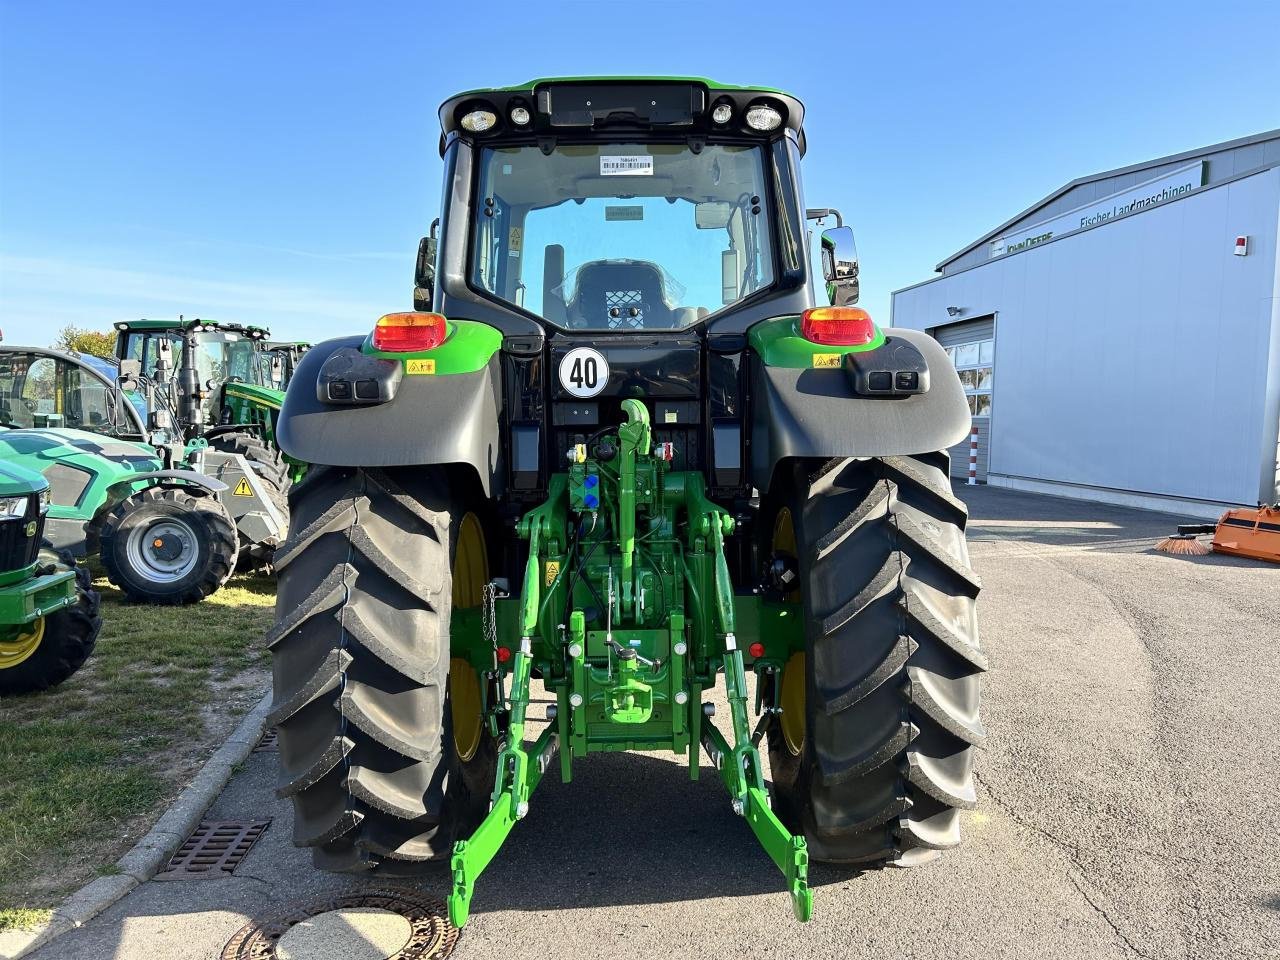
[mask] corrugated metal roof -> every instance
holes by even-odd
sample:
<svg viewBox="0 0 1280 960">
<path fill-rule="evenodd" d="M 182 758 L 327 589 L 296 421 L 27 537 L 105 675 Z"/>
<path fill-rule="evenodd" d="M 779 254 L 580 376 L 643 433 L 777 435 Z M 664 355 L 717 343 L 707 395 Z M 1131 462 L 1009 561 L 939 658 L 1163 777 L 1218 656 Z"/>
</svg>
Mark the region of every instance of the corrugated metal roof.
<svg viewBox="0 0 1280 960">
<path fill-rule="evenodd" d="M 1005 231 L 1071 190 L 1085 184 L 1184 161 L 1190 161 L 1227 150 L 1248 146 L 1280 138 L 1280 129 L 1219 143 L 1078 178 L 1066 184 L 940 262 L 935 267 L 935 272 L 942 272 L 944 267 L 978 247 L 996 238 Z M 1278 165 L 1273 163 L 1263 167 Z"/>
</svg>

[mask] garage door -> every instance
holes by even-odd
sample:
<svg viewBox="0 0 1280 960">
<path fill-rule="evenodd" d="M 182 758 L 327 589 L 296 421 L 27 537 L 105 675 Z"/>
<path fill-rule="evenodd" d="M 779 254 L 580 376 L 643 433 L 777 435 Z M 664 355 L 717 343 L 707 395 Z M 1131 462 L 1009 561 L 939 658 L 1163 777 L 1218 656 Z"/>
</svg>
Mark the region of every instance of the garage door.
<svg viewBox="0 0 1280 960">
<path fill-rule="evenodd" d="M 993 315 L 935 328 L 930 331 L 944 347 L 959 375 L 969 402 L 973 425 L 979 431 L 978 476 L 979 482 L 986 482 L 988 470 L 994 383 L 995 322 Z M 951 451 L 951 473 L 953 477 L 968 477 L 970 441 L 967 437 Z"/>
</svg>

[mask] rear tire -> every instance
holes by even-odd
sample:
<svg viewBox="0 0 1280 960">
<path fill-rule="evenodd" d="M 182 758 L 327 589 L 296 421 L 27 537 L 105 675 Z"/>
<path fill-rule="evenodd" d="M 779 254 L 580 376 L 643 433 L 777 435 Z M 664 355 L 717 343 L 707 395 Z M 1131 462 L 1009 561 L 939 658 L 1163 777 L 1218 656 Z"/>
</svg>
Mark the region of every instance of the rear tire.
<svg viewBox="0 0 1280 960">
<path fill-rule="evenodd" d="M 273 481 L 275 486 L 281 491 L 282 496 L 287 494 L 291 484 L 291 474 L 280 450 L 270 445 L 258 435 L 244 431 L 237 431 L 216 434 L 208 438 L 209 447 L 223 452 L 242 456 L 259 468 L 259 474 Z"/>
<path fill-rule="evenodd" d="M 77 601 L 70 606 L 39 619 L 29 626 L 31 633 L 40 632 L 39 646 L 20 662 L 8 667 L 0 666 L 0 696 L 38 692 L 59 685 L 80 669 L 92 652 L 101 628 L 100 595 L 93 588 L 87 567 L 77 564 L 75 559 L 68 551 L 55 551 L 47 543 L 40 553 L 41 565 L 70 567 L 75 570 Z"/>
<path fill-rule="evenodd" d="M 238 533 L 224 506 L 213 496 L 192 494 L 181 488 L 151 487 L 125 499 L 106 515 L 99 528 L 100 555 L 109 580 L 133 601 L 161 605 L 195 603 L 222 587 L 235 569 L 238 547 Z"/>
<path fill-rule="evenodd" d="M 960 811 L 976 804 L 971 750 L 986 737 L 979 715 L 979 677 L 988 664 L 979 646 L 974 602 L 981 584 L 970 568 L 964 534 L 967 511 L 951 492 L 946 452 L 908 457 L 796 462 L 761 517 L 766 534 L 784 508 L 792 515 L 806 628 L 806 655 L 790 663 L 803 672 L 804 723 L 799 736 L 775 717 L 767 733 L 778 813 L 793 831 L 803 830 L 814 860 L 840 863 L 913 865 L 960 843 Z M 792 678 L 791 695 L 796 698 L 798 678 Z"/>
<path fill-rule="evenodd" d="M 450 616 L 455 603 L 454 571 L 459 531 L 466 514 L 443 469 L 375 470 L 315 466 L 291 494 L 292 523 L 289 539 L 277 554 L 277 624 L 267 637 L 273 656 L 274 702 L 269 721 L 279 727 L 279 795 L 294 800 L 294 844 L 313 847 L 316 866 L 330 870 L 409 874 L 449 857 L 455 839 L 468 834 L 485 814 L 496 768 L 497 746 L 486 725 L 482 727 L 465 763 L 457 751 L 450 698 Z"/>
</svg>

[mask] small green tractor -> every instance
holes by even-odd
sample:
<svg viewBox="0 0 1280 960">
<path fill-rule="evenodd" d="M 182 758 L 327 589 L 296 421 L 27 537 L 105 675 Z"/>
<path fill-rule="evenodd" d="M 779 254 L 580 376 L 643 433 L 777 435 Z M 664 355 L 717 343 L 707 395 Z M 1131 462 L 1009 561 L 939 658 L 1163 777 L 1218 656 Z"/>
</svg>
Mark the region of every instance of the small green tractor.
<svg viewBox="0 0 1280 960">
<path fill-rule="evenodd" d="M 55 551 L 44 539 L 44 527 L 49 505 L 49 483 L 39 474 L 0 461 L 0 696 L 37 692 L 62 683 L 81 667 L 93 650 L 101 625 L 98 594 L 92 587 L 88 572 L 66 553 Z"/>
<path fill-rule="evenodd" d="M 157 370 L 167 367 L 172 375 L 172 400 L 182 434 L 188 439 L 202 435 L 212 448 L 242 455 L 260 465 L 264 474 L 278 478 L 285 488 L 304 473 L 304 464 L 286 464 L 275 443 L 276 423 L 295 356 L 295 349 L 279 350 L 268 345 L 269 331 L 263 328 L 180 317 L 177 321 L 147 319 L 117 322 L 116 354 L 118 361 L 139 361 L 144 376 L 155 379 Z"/>
<path fill-rule="evenodd" d="M 58 549 L 76 557 L 99 556 L 109 580 L 135 602 L 169 605 L 196 602 L 224 586 L 237 565 L 238 539 L 235 524 L 219 498 L 227 491 L 226 485 L 195 470 L 170 468 L 154 447 L 69 428 L 0 429 L 0 463 L 42 475 L 51 485 L 45 536 Z"/>
<path fill-rule="evenodd" d="M 969 412 L 959 379 L 934 338 L 908 330 L 884 329 L 853 304 L 858 294 L 852 232 L 831 209 L 806 210 L 800 188 L 804 109 L 797 98 L 769 88 L 723 86 L 700 79 L 545 79 L 509 88 L 467 91 L 443 102 L 444 210 L 419 250 L 413 311 L 381 317 L 368 334 L 329 340 L 312 348 L 298 365 L 276 428 L 281 448 L 292 457 L 315 465 L 293 493 L 290 537 L 279 553 L 277 622 L 271 633 L 282 793 L 294 801 L 294 840 L 326 868 L 394 875 L 439 863 L 446 867 L 450 918 L 465 924 L 478 880 L 557 767 L 568 783 L 593 753 L 664 750 L 685 757 L 693 780 L 703 773 L 703 752 L 728 792 L 726 810 L 742 817 L 779 870 L 797 918 L 811 915 L 811 859 L 862 868 L 882 864 L 916 865 L 959 843 L 961 811 L 975 804 L 972 752 L 985 730 L 979 717 L 980 650 L 974 604 L 980 583 L 969 566 L 965 507 L 951 491 L 946 450 L 969 432 Z M 821 277 L 810 267 L 809 221 L 835 215 L 837 226 L 823 232 Z M 535 681 L 555 701 L 535 734 L 529 699 Z M 724 683 L 727 717 L 703 699 Z M 825 282 L 831 306 L 815 305 L 815 289 Z"/>
</svg>

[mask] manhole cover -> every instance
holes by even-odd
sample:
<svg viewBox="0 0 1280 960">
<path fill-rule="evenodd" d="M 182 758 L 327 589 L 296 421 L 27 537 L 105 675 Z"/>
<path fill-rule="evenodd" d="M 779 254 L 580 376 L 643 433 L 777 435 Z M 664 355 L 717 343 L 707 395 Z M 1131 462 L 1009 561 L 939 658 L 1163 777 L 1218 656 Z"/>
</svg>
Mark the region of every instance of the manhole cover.
<svg viewBox="0 0 1280 960">
<path fill-rule="evenodd" d="M 260 740 L 253 748 L 253 752 L 267 752 L 278 751 L 278 731 L 276 727 L 271 727 L 264 732 Z"/>
<path fill-rule="evenodd" d="M 155 880 L 182 880 L 230 876 L 269 824 L 270 820 L 251 821 L 203 821 L 173 856 L 165 870 L 155 876 Z"/>
<path fill-rule="evenodd" d="M 448 920 L 445 904 L 409 889 L 378 889 L 318 899 L 272 918 L 252 921 L 236 933 L 224 948 L 220 960 L 426 960 L 450 956 L 460 932 Z"/>
</svg>

